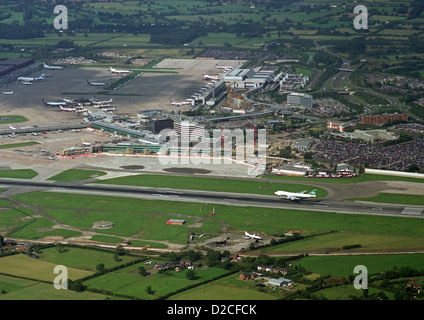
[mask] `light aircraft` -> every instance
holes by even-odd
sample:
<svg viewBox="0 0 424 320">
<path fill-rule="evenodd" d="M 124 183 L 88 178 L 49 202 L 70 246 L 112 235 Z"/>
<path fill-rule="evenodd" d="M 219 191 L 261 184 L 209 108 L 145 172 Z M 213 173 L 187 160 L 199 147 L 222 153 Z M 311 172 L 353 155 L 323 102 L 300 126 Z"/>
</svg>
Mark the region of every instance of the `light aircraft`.
<svg viewBox="0 0 424 320">
<path fill-rule="evenodd" d="M 13 130 L 14 130 L 18 129 L 9 124 L 9 128 Z"/>
<path fill-rule="evenodd" d="M 44 99 L 43 98 L 43 102 L 45 105 L 54 106 L 66 106 L 67 104 L 67 102 L 49 102 Z"/>
<path fill-rule="evenodd" d="M 227 71 L 227 70 L 231 70 L 235 67 L 229 66 L 221 66 L 217 64 L 216 63 L 216 68 L 219 69 L 223 69 Z"/>
<path fill-rule="evenodd" d="M 2 94 L 7 95 L 12 95 L 13 93 L 13 91 L 9 91 L 11 92 L 2 92 Z"/>
<path fill-rule="evenodd" d="M 64 67 L 56 66 L 50 66 L 44 63 L 43 62 L 43 66 L 45 69 L 56 70 L 62 70 L 63 68 Z"/>
<path fill-rule="evenodd" d="M 316 195 L 317 189 L 315 189 L 310 192 L 311 193 L 306 193 L 306 190 L 299 192 L 294 192 L 280 191 L 276 191 L 275 194 L 279 196 L 285 196 L 287 199 L 292 200 L 299 200 L 302 198 L 307 198 L 316 197 Z"/>
<path fill-rule="evenodd" d="M 261 237 L 256 235 L 257 234 L 252 234 L 254 235 L 247 233 L 249 232 L 245 231 L 245 235 L 247 239 L 253 239 L 262 240 L 262 238 Z"/>
<path fill-rule="evenodd" d="M 106 86 L 106 83 L 94 83 L 87 80 L 87 82 L 89 85 L 96 86 Z"/>
<path fill-rule="evenodd" d="M 116 73 L 120 74 L 125 73 L 129 73 L 132 71 L 128 70 L 123 70 L 115 69 L 111 67 L 110 66 L 110 70 L 112 73 Z"/>
<path fill-rule="evenodd" d="M 204 80 L 218 80 L 221 78 L 218 76 L 210 76 L 205 73 L 203 73 Z"/>
<path fill-rule="evenodd" d="M 77 110 L 74 108 L 65 108 L 62 106 L 60 106 L 60 109 L 64 111 L 73 112 Z"/>
<path fill-rule="evenodd" d="M 35 81 L 42 80 L 46 77 L 45 76 L 43 73 L 41 76 L 37 78 L 31 77 L 20 77 L 17 79 L 18 81 L 27 82 L 31 82 Z"/>
</svg>

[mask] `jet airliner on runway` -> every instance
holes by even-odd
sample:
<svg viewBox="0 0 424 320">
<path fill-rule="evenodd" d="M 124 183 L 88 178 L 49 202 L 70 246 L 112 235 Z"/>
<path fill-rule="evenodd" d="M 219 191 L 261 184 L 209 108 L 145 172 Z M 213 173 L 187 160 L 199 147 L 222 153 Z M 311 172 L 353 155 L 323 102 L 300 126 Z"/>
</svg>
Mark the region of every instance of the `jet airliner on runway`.
<svg viewBox="0 0 424 320">
<path fill-rule="evenodd" d="M 280 190 L 275 192 L 275 194 L 282 197 L 286 197 L 288 199 L 293 201 L 298 200 L 299 200 L 302 198 L 307 198 L 316 197 L 316 195 L 317 189 L 315 189 L 310 192 L 311 193 L 306 193 L 306 190 L 299 192 L 292 192 L 282 191 Z"/>
</svg>

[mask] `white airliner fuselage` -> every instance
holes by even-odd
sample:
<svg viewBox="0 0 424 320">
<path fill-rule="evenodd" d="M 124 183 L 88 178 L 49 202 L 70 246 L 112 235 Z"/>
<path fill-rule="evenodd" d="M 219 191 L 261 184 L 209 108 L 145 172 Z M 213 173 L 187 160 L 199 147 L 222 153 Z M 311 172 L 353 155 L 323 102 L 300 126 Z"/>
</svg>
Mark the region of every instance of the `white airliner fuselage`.
<svg viewBox="0 0 424 320">
<path fill-rule="evenodd" d="M 43 100 L 43 101 L 45 105 L 54 106 L 66 106 L 67 104 L 67 102 L 49 102 L 44 99 Z"/>
<path fill-rule="evenodd" d="M 110 66 L 110 71 L 113 73 L 123 74 L 128 73 L 132 72 L 129 70 L 123 70 L 115 69 L 111 67 Z"/>
<path fill-rule="evenodd" d="M 246 238 L 251 239 L 255 239 L 259 240 L 263 239 L 261 237 L 256 235 L 257 234 L 253 234 L 253 235 L 248 233 L 246 230 L 245 233 Z"/>
<path fill-rule="evenodd" d="M 2 94 L 7 95 L 12 95 L 13 93 L 13 91 L 9 91 L 11 92 L 2 92 Z"/>
<path fill-rule="evenodd" d="M 87 82 L 89 85 L 96 86 L 106 86 L 106 83 L 94 83 L 87 80 Z"/>
<path fill-rule="evenodd" d="M 221 78 L 218 76 L 210 76 L 205 73 L 203 73 L 204 80 L 218 80 Z"/>
<path fill-rule="evenodd" d="M 299 200 L 303 198 L 309 198 L 316 197 L 316 189 L 315 189 L 309 193 L 305 193 L 306 191 L 307 190 L 300 192 L 292 192 L 282 191 L 280 190 L 275 192 L 276 195 L 283 197 L 285 197 L 290 200 Z"/>
<path fill-rule="evenodd" d="M 64 67 L 56 66 L 50 66 L 44 63 L 43 62 L 43 66 L 45 69 L 54 70 L 62 70 L 63 68 Z"/>
</svg>

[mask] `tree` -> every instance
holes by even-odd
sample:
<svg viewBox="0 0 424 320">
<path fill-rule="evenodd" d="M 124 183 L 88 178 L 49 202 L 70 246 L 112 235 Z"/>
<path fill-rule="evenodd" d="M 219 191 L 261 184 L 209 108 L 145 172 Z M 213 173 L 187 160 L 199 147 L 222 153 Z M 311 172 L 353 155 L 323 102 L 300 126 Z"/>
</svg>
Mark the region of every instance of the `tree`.
<svg viewBox="0 0 424 320">
<path fill-rule="evenodd" d="M 189 280 L 194 280 L 196 279 L 196 275 L 195 271 L 191 270 L 189 270 L 188 272 L 187 270 L 186 277 Z"/>
<path fill-rule="evenodd" d="M 97 271 L 102 272 L 105 270 L 105 265 L 102 263 L 101 263 L 97 265 L 96 268 Z"/>
<path fill-rule="evenodd" d="M 142 266 L 141 265 L 138 269 L 139 274 L 142 276 L 146 276 L 147 274 L 147 273 L 146 269 Z"/>
<path fill-rule="evenodd" d="M 154 292 L 151 287 L 152 286 L 147 286 L 145 290 L 146 293 L 150 295 L 153 295 L 154 293 Z"/>
</svg>

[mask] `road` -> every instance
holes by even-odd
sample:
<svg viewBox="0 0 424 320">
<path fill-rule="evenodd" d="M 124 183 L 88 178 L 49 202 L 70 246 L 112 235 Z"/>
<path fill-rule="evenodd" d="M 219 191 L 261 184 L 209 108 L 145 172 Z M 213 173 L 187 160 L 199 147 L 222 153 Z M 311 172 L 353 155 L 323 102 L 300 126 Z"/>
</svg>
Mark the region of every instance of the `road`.
<svg viewBox="0 0 424 320">
<path fill-rule="evenodd" d="M 424 207 L 418 206 L 409 206 L 393 204 L 380 204 L 368 202 L 339 201 L 320 199 L 309 199 L 297 201 L 293 201 L 282 199 L 272 195 L 265 195 L 219 192 L 188 190 L 165 188 L 160 188 L 108 185 L 89 183 L 42 182 L 26 181 L 15 179 L 0 179 L 0 187 L 12 188 L 19 192 L 21 188 L 23 192 L 36 191 L 43 191 L 110 196 L 174 201 L 208 203 L 216 203 L 234 206 L 252 206 L 257 207 L 312 211 L 321 212 L 331 212 L 347 214 L 358 214 L 420 218 L 424 218 Z"/>
</svg>

